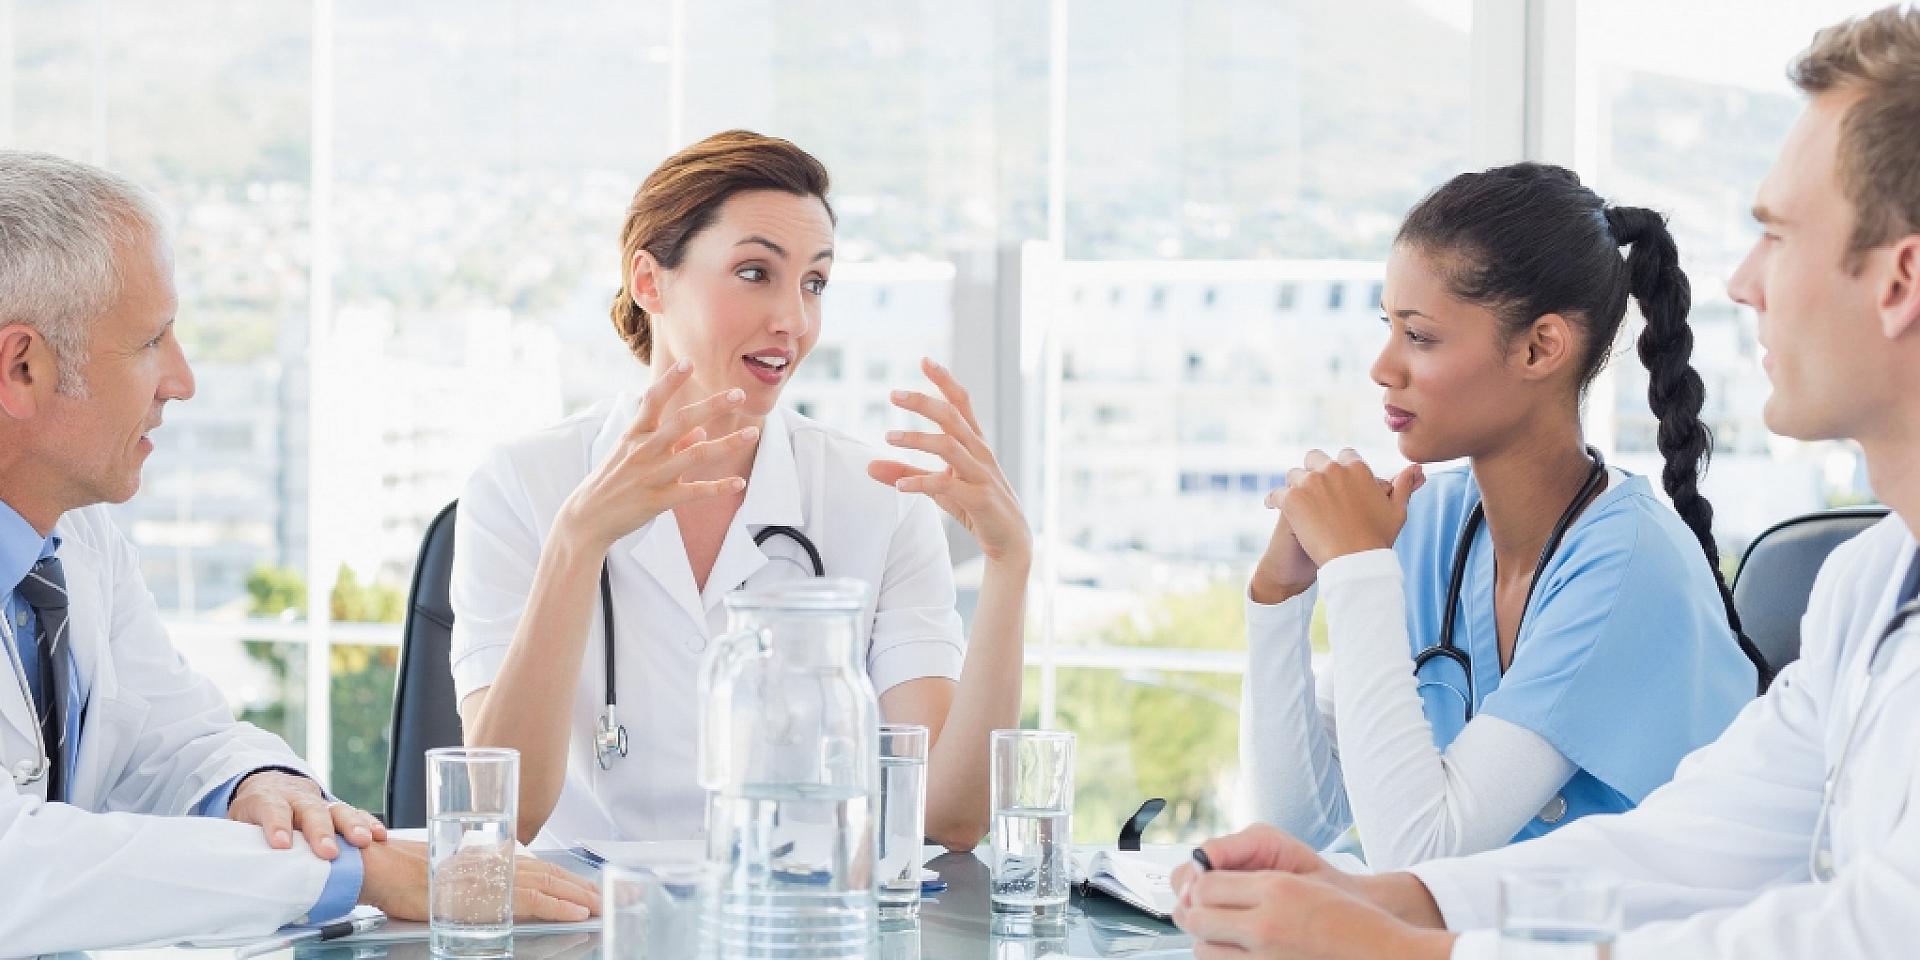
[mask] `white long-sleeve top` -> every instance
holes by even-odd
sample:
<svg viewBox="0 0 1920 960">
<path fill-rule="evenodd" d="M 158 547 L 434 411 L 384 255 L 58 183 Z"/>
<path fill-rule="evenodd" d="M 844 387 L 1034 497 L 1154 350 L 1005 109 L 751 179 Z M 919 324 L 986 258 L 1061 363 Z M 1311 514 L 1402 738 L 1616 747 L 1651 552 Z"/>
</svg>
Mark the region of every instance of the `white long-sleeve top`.
<svg viewBox="0 0 1920 960">
<path fill-rule="evenodd" d="M 1426 860 L 1503 846 L 1554 798 L 1577 767 L 1540 735 L 1496 716 L 1477 714 L 1445 751 L 1437 749 L 1416 685 L 1406 623 L 1402 572 L 1393 550 L 1381 549 L 1338 558 L 1325 565 L 1314 588 L 1278 604 L 1246 603 L 1250 662 L 1244 682 L 1241 745 L 1257 816 L 1320 848 L 1357 824 L 1369 865 L 1376 870 L 1397 869 Z M 1331 683 L 1317 682 L 1312 672 L 1309 633 L 1316 594 L 1325 597 L 1332 649 Z"/>
<path fill-rule="evenodd" d="M 1450 929 L 1471 930 L 1453 949 L 1456 960 L 1494 956 L 1496 914 L 1497 882 L 1503 872 L 1531 866 L 1577 867 L 1610 874 L 1622 883 L 1627 930 L 1614 945 L 1615 960 L 1654 958 L 1867 958 L 1912 956 L 1920 936 L 1920 754 L 1915 745 L 1920 723 L 1920 615 L 1879 645 L 1915 561 L 1915 541 L 1897 514 L 1838 548 L 1819 573 L 1801 629 L 1802 658 L 1782 671 L 1769 692 L 1743 710 L 1721 738 L 1686 757 L 1673 780 L 1623 815 L 1586 818 L 1544 838 L 1479 855 L 1424 864 L 1413 870 L 1433 895 Z M 1829 818 L 1835 881 L 1814 883 L 1809 866 L 1825 783 L 1838 766 Z"/>
</svg>

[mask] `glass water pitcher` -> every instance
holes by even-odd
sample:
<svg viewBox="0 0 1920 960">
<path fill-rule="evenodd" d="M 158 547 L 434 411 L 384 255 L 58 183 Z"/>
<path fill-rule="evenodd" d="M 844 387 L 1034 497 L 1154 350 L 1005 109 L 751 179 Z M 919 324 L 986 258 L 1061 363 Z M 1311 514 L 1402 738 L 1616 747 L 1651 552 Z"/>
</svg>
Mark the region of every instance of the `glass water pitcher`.
<svg viewBox="0 0 1920 960">
<path fill-rule="evenodd" d="M 810 579 L 729 594 L 729 633 L 709 650 L 701 672 L 700 778 L 708 794 L 707 857 L 718 875 L 713 933 L 719 956 L 731 958 L 866 958 L 876 931 L 876 820 L 878 789 L 878 706 L 864 663 L 867 634 L 864 619 L 867 585 L 852 579 Z"/>
</svg>

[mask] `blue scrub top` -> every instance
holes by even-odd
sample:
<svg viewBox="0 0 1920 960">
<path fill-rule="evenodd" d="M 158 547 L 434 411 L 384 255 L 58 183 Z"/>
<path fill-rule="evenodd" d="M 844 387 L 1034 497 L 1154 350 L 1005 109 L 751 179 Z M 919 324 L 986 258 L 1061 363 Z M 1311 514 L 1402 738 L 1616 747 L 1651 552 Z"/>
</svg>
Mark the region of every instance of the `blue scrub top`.
<svg viewBox="0 0 1920 960">
<path fill-rule="evenodd" d="M 1524 617 L 1511 665 L 1503 676 L 1499 668 L 1494 602 L 1494 556 L 1485 523 L 1476 532 L 1463 580 L 1453 639 L 1472 659 L 1476 713 L 1499 717 L 1542 736 L 1579 769 L 1561 793 L 1567 813 L 1550 824 L 1537 816 L 1514 836 L 1515 842 L 1541 835 L 1583 815 L 1626 811 L 1671 778 L 1682 756 L 1715 739 L 1755 694 L 1757 677 L 1727 623 L 1720 595 L 1699 543 L 1678 515 L 1656 498 L 1647 478 L 1614 474 L 1610 484 L 1577 519 L 1541 575 Z M 1394 548 L 1405 576 L 1409 638 L 1414 654 L 1438 642 L 1456 542 L 1481 495 L 1469 469 L 1436 472 L 1410 502 L 1408 521 Z M 1420 669 L 1421 693 L 1437 747 L 1445 750 L 1465 725 L 1460 669 L 1446 658 L 1432 658 Z"/>
</svg>

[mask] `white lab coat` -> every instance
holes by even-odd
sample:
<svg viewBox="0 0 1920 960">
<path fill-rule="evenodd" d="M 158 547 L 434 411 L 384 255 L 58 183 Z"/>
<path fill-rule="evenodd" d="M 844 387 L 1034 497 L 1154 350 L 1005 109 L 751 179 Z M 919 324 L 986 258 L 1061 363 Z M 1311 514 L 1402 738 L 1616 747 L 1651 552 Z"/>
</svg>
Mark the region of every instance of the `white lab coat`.
<svg viewBox="0 0 1920 960">
<path fill-rule="evenodd" d="M 1783 671 L 1768 693 L 1748 706 L 1718 740 L 1686 757 L 1673 780 L 1627 814 L 1586 818 L 1549 836 L 1497 851 L 1415 867 L 1454 930 L 1495 926 L 1498 875 L 1511 868 L 1535 865 L 1571 866 L 1611 874 L 1622 881 L 1628 931 L 1615 944 L 1615 960 L 1663 958 L 1864 958 L 1913 956 L 1920 937 L 1920 811 L 1909 809 L 1920 790 L 1920 617 L 1887 641 L 1871 684 L 1867 680 L 1867 657 L 1893 612 L 1898 591 L 1914 555 L 1915 541 L 1895 515 L 1837 549 L 1819 574 L 1802 627 L 1803 657 Z M 1824 885 L 1810 880 L 1809 854 L 1824 783 L 1858 716 L 1861 722 L 1836 790 L 1831 819 L 1837 879 Z M 1453 952 L 1456 959 L 1494 956 L 1494 933 L 1481 930 L 1462 937 Z M 1659 718 L 1621 716 L 1618 723 L 1659 722 Z"/>
<path fill-rule="evenodd" d="M 965 654 L 948 546 L 937 507 L 924 496 L 903 494 L 870 478 L 865 471 L 878 450 L 789 410 L 776 409 L 765 418 L 746 492 L 703 590 L 697 589 L 675 516 L 668 511 L 615 543 L 608 555 L 616 625 L 619 717 L 629 731 L 630 753 L 603 771 L 596 762 L 594 734 L 605 707 L 605 641 L 597 597 L 572 708 L 567 780 L 537 843 L 541 846 L 599 840 L 683 841 L 702 834 L 706 796 L 697 781 L 698 670 L 709 643 L 726 632 L 725 595 L 738 588 L 813 576 L 802 549 L 782 536 L 756 547 L 752 533 L 772 524 L 795 527 L 815 543 L 828 576 L 860 579 L 869 585 L 864 664 L 877 692 L 918 677 L 958 678 Z M 501 446 L 478 468 L 463 492 L 457 516 L 451 599 L 454 615 L 450 662 L 459 699 L 494 683 L 525 611 L 540 553 L 562 504 L 593 467 L 609 455 L 636 415 L 639 395 L 630 393 L 599 404 L 547 429 Z"/>
<path fill-rule="evenodd" d="M 134 547 L 113 524 L 103 506 L 69 512 L 56 526 L 70 597 L 70 646 L 86 697 L 85 719 L 66 804 L 45 802 L 45 780 L 24 788 L 0 775 L 0 955 L 15 956 L 170 940 L 184 935 L 265 933 L 306 913 L 320 896 L 330 865 L 309 852 L 297 833 L 293 850 L 273 851 L 257 825 L 188 815 L 197 803 L 231 778 L 264 766 L 304 767 L 283 741 L 249 724 L 235 722 L 223 695 L 185 663 L 169 642 L 139 570 Z M 37 756 L 33 716 L 14 676 L 0 677 L 0 768 Z"/>
</svg>

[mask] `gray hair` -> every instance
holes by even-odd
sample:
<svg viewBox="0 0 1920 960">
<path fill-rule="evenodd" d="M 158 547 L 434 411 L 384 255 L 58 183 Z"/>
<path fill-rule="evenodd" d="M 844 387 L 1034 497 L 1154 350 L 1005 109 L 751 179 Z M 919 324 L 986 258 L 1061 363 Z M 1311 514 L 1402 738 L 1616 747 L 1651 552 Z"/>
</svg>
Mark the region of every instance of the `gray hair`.
<svg viewBox="0 0 1920 960">
<path fill-rule="evenodd" d="M 163 243 L 167 238 L 165 222 L 152 195 L 125 178 L 102 169 L 43 153 L 0 149 L 0 326 L 22 323 L 36 330 L 48 341 L 57 362 L 56 388 L 65 395 L 85 395 L 83 370 L 93 322 L 108 311 L 119 294 L 121 282 L 115 247 L 144 238 Z"/>
</svg>

